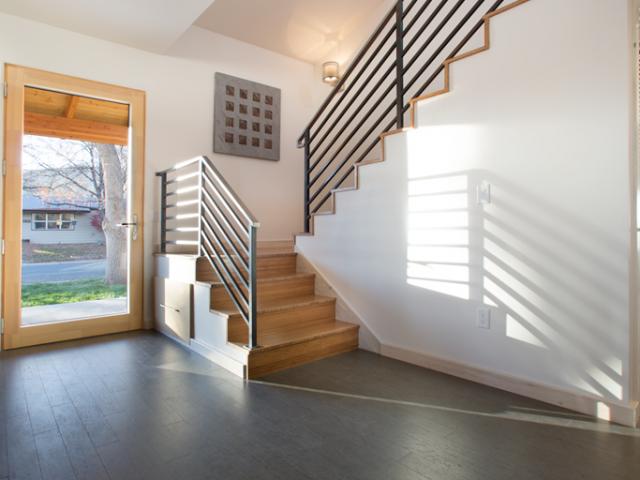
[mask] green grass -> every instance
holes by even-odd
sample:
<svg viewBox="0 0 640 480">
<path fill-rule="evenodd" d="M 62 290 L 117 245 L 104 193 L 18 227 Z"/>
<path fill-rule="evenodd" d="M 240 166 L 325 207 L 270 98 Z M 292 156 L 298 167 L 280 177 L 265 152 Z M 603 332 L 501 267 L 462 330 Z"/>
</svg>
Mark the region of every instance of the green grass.
<svg viewBox="0 0 640 480">
<path fill-rule="evenodd" d="M 92 279 L 88 280 L 72 281 L 49 283 L 38 283 L 23 285 L 22 290 L 22 306 L 27 307 L 47 305 L 51 305 L 112 298 L 125 297 L 127 293 L 126 285 L 108 285 L 101 279 Z"/>
</svg>

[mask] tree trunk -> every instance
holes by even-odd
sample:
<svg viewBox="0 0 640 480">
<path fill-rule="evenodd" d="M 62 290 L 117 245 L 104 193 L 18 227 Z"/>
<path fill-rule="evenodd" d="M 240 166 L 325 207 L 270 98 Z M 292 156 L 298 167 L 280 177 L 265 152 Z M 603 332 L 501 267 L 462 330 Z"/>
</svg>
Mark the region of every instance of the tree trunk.
<svg viewBox="0 0 640 480">
<path fill-rule="evenodd" d="M 102 225 L 106 243 L 106 269 L 105 280 L 107 284 L 127 284 L 127 277 L 128 229 L 116 225 L 127 221 L 126 171 L 123 166 L 114 146 L 105 144 L 96 144 L 102 166 L 104 178 L 104 217 Z"/>
</svg>

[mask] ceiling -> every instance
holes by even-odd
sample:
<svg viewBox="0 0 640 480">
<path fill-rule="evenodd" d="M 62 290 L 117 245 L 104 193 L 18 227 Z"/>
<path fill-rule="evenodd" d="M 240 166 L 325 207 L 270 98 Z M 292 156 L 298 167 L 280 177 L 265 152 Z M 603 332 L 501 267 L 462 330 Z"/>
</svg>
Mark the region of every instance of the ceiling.
<svg viewBox="0 0 640 480">
<path fill-rule="evenodd" d="M 387 0 L 0 0 L 0 11 L 102 39 L 158 53 L 165 53 L 193 24 L 217 33 L 311 63 L 323 61 L 352 32 L 366 22 L 370 14 Z"/>
<path fill-rule="evenodd" d="M 99 38 L 163 54 L 193 23 L 213 0 L 0 0 L 0 11 Z"/>
<path fill-rule="evenodd" d="M 307 62 L 316 63 L 325 59 L 327 54 L 339 45 L 342 40 L 359 26 L 375 8 L 382 4 L 385 0 L 215 0 L 211 5 L 195 22 L 197 26 Z"/>
</svg>

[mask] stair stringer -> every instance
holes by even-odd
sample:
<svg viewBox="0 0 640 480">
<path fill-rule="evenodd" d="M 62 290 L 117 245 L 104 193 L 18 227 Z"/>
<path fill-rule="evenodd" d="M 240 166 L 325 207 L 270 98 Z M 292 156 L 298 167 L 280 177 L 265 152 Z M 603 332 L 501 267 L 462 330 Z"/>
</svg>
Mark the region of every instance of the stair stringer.
<svg viewBox="0 0 640 480">
<path fill-rule="evenodd" d="M 336 199 L 338 193 L 359 190 L 360 168 L 386 161 L 385 138 L 412 130 L 416 127 L 416 120 L 417 104 L 422 102 L 451 92 L 451 65 L 461 60 L 477 55 L 490 49 L 491 43 L 491 19 L 526 3 L 531 0 L 517 0 L 511 3 L 483 16 L 483 45 L 458 55 L 443 62 L 444 87 L 440 89 L 414 98 L 409 101 L 410 127 L 383 132 L 380 136 L 381 158 L 377 160 L 370 160 L 356 163 L 354 173 L 354 185 L 347 187 L 332 189 L 329 205 L 329 210 L 310 215 L 310 232 L 297 234 L 293 237 L 314 235 L 315 221 L 316 216 L 334 215 L 336 211 Z"/>
</svg>

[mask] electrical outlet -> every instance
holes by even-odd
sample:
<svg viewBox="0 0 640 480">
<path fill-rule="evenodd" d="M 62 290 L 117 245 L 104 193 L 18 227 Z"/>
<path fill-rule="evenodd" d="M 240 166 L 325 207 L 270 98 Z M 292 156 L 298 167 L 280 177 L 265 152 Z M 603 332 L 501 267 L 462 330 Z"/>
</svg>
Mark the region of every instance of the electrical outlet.
<svg viewBox="0 0 640 480">
<path fill-rule="evenodd" d="M 476 327 L 484 329 L 491 329 L 491 308 L 484 306 L 478 308 L 477 310 Z"/>
</svg>

